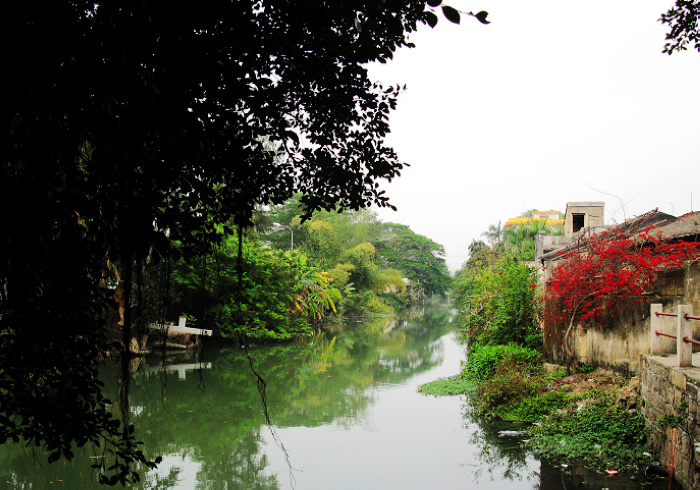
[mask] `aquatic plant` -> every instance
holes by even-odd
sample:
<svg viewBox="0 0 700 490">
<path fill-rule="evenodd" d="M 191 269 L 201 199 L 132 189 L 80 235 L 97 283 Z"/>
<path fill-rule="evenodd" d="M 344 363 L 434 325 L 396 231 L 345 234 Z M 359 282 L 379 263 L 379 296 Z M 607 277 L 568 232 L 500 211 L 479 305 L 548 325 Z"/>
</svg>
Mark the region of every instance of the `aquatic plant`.
<svg viewBox="0 0 700 490">
<path fill-rule="evenodd" d="M 603 398 L 586 406 L 580 410 L 570 410 L 556 413 L 541 425 L 530 428 L 531 437 L 529 445 L 541 456 L 559 460 L 583 462 L 588 466 L 598 468 L 613 468 L 619 471 L 637 468 L 648 462 L 643 452 L 650 452 L 646 440 L 646 432 L 643 415 L 637 411 L 631 411 L 612 405 L 610 398 Z"/>
<path fill-rule="evenodd" d="M 470 393 L 476 391 L 476 384 L 472 381 L 467 380 L 456 377 L 438 379 L 418 386 L 418 392 L 423 394 L 437 396 L 445 396 L 458 395 Z"/>
</svg>

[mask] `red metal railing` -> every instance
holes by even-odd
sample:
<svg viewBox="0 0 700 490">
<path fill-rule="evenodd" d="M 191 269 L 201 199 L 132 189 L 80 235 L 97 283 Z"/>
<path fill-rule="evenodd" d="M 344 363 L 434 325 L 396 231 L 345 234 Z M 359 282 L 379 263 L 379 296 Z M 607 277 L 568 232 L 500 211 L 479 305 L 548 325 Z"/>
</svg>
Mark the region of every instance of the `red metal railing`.
<svg viewBox="0 0 700 490">
<path fill-rule="evenodd" d="M 688 320 L 700 320 L 700 316 L 696 316 L 692 315 L 693 311 L 691 305 L 678 305 L 678 313 L 663 313 L 661 304 L 653 304 L 650 308 L 654 314 L 651 319 L 651 343 L 650 354 L 655 355 L 662 353 L 668 353 L 671 348 L 667 343 L 662 343 L 660 337 L 665 337 L 676 339 L 676 352 L 680 367 L 692 367 L 692 346 L 689 344 L 700 345 L 700 341 L 692 338 L 693 334 L 693 329 Z M 669 333 L 671 325 L 664 322 L 658 317 L 676 317 L 676 334 Z"/>
<path fill-rule="evenodd" d="M 677 339 L 677 336 L 675 335 L 665 333 L 657 331 L 656 329 L 654 333 L 658 336 L 663 336 L 672 338 Z M 697 345 L 700 345 L 700 341 L 686 337 L 683 337 L 682 341 L 687 342 Z"/>
<path fill-rule="evenodd" d="M 676 317 L 679 315 L 676 313 L 671 313 L 655 312 L 656 317 L 657 316 L 665 316 Z M 683 314 L 683 318 L 687 320 L 700 320 L 700 316 L 694 316 L 686 314 L 684 316 Z"/>
</svg>

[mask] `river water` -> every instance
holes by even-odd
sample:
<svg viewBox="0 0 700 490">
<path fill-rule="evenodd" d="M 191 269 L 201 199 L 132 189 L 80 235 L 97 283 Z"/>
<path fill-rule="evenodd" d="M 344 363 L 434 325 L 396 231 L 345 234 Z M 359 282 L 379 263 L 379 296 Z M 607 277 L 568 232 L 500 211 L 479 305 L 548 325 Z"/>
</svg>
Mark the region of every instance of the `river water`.
<svg viewBox="0 0 700 490">
<path fill-rule="evenodd" d="M 636 479 L 611 478 L 599 473 L 544 463 L 520 447 L 519 440 L 498 437 L 498 429 L 519 429 L 475 417 L 469 400 L 464 396 L 438 398 L 417 393 L 419 384 L 458 373 L 466 354 L 447 309 L 434 306 L 407 320 L 348 321 L 304 342 L 250 349 L 249 358 L 242 346 L 207 346 L 199 355 L 191 352 L 165 356 L 155 354 L 134 365 L 130 400 L 132 420 L 149 456 L 163 455 L 163 461 L 156 470 L 141 473 L 143 488 L 274 488 L 323 489 L 546 488 L 637 488 Z M 100 454 L 88 450 L 77 452 L 74 460 L 47 465 L 45 456 L 11 444 L 0 446 L 0 488 L 98 488 L 89 465 Z M 103 370 L 107 394 L 116 392 L 119 367 L 108 363 Z M 258 384 L 250 366 L 265 380 L 266 407 L 272 425 L 267 425 Z"/>
</svg>

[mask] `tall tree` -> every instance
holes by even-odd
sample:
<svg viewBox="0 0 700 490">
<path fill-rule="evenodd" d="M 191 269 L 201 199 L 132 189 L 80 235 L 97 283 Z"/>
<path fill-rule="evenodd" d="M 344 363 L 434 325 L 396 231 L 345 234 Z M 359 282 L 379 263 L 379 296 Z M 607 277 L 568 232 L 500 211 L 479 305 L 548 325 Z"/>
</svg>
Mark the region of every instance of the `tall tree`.
<svg viewBox="0 0 700 490">
<path fill-rule="evenodd" d="M 482 236 L 486 237 L 488 241 L 491 245 L 493 247 L 503 239 L 503 235 L 504 231 L 501 225 L 501 221 L 499 220 L 498 224 L 491 224 L 486 232 L 482 233 Z"/>
<path fill-rule="evenodd" d="M 173 256 L 173 239 L 182 244 L 182 253 L 206 249 L 220 237 L 220 224 L 233 217 L 234 226 L 250 225 L 256 204 L 279 203 L 300 191 L 307 214 L 316 209 L 356 209 L 371 204 L 390 206 L 376 180 L 396 178 L 403 164 L 385 143 L 389 111 L 395 107 L 399 87 L 383 87 L 368 80 L 365 64 L 372 61 L 387 62 L 397 48 L 410 45 L 405 35 L 430 18 L 424 2 L 308 2 L 301 6 L 280 0 L 210 0 L 190 9 L 176 8 L 162 0 L 143 2 L 95 2 L 84 0 L 57 0 L 41 5 L 18 2 L 0 18 L 0 39 L 6 88 L 0 94 L 0 228 L 0 442 L 8 438 L 39 444 L 52 451 L 50 460 L 72 456 L 71 445 L 92 442 L 115 444 L 119 456 L 112 476 L 102 462 L 97 464 L 102 482 L 132 481 L 130 462 L 143 459 L 128 423 L 114 422 L 100 393 L 95 361 L 108 347 L 104 314 L 117 306 L 108 286 L 119 279 L 127 296 L 121 341 L 126 350 L 132 335 L 132 323 L 142 330 L 147 319 L 138 313 L 144 264 Z M 128 417 L 128 384 L 125 379 L 122 407 Z"/>
<path fill-rule="evenodd" d="M 408 226 L 394 223 L 383 223 L 381 228 L 382 232 L 380 238 L 374 242 L 377 252 L 384 265 L 400 271 L 427 295 L 443 295 L 449 287 L 450 281 L 448 269 L 444 259 L 445 254 L 443 246 L 424 236 L 415 233 Z"/>
</svg>

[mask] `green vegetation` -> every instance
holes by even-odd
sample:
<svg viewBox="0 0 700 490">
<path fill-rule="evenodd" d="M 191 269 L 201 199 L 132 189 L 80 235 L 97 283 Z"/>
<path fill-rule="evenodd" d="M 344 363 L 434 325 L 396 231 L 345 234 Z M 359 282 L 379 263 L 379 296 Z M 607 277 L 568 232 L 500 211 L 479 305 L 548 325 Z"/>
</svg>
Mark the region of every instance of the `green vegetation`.
<svg viewBox="0 0 700 490">
<path fill-rule="evenodd" d="M 302 223 L 299 213 L 301 209 L 300 195 L 281 204 L 259 212 L 256 228 L 264 241 L 281 250 L 289 250 L 291 242 L 291 233 L 294 233 L 295 249 L 307 256 L 310 263 L 326 272 L 331 285 L 342 292 L 342 298 L 336 303 L 338 314 L 345 316 L 365 316 L 369 314 L 390 314 L 412 304 L 421 303 L 435 295 L 444 296 L 450 283 L 443 247 L 428 238 L 413 232 L 408 226 L 381 222 L 374 212 L 365 209 L 341 213 L 325 210 L 314 212 L 308 220 Z M 290 223 L 282 228 L 274 223 Z"/>
<path fill-rule="evenodd" d="M 674 407 L 676 414 L 667 414 L 660 418 L 656 421 L 657 425 L 663 428 L 668 427 L 672 428 L 685 426 L 688 420 L 688 403 L 685 401 L 683 401 Z"/>
<path fill-rule="evenodd" d="M 209 252 L 178 260 L 171 265 L 167 304 L 172 312 L 184 312 L 198 319 L 199 327 L 213 330 L 215 336 L 227 339 L 263 341 L 283 341 L 311 334 L 313 326 L 334 316 L 363 317 L 374 315 L 391 315 L 413 304 L 422 303 L 435 294 L 444 293 L 449 280 L 441 246 L 401 225 L 381 223 L 374 212 L 363 210 L 341 213 L 325 211 L 316 212 L 304 223 L 297 214 L 302 208 L 298 196 L 280 205 L 259 210 L 255 215 L 256 229 L 232 230 Z M 149 304 L 159 293 L 156 283 L 146 285 L 143 291 Z M 287 228 L 276 225 L 283 219 L 291 223 Z M 146 269 L 164 269 L 161 264 Z M 291 233 L 295 233 L 293 250 Z M 421 274 L 428 268 L 432 273 Z"/>
<path fill-rule="evenodd" d="M 175 311 L 191 312 L 199 320 L 199 328 L 213 329 L 217 336 L 224 338 L 266 340 L 286 340 L 311 333 L 310 325 L 337 311 L 335 303 L 341 299 L 341 292 L 331 285 L 326 273 L 308 264 L 308 259 L 299 252 L 283 252 L 264 247 L 254 241 L 245 240 L 240 264 L 238 259 L 238 241 L 236 236 L 231 236 L 213 252 L 189 263 L 182 259 L 174 264 L 171 288 L 171 302 Z"/>
<path fill-rule="evenodd" d="M 470 348 L 468 358 L 460 374 L 452 379 L 440 380 L 421 386 L 418 391 L 433 395 L 467 393 L 472 394 L 477 416 L 512 422 L 536 424 L 528 429 L 531 448 L 543 456 L 568 461 L 582 461 L 593 468 L 613 467 L 619 470 L 633 468 L 645 462 L 643 453 L 648 450 L 643 418 L 640 413 L 613 405 L 611 393 L 594 388 L 576 389 L 576 384 L 597 378 L 592 366 L 582 363 L 577 373 L 569 377 L 563 367 L 547 375 L 543 369 L 541 356 L 542 334 L 539 324 L 541 313 L 537 293 L 538 273 L 525 261 L 534 259 L 534 238 L 538 232 L 559 232 L 545 227 L 542 222 L 534 222 L 527 226 L 521 225 L 503 230 L 500 225 L 492 225 L 485 234 L 491 245 L 475 240 L 469 247 L 470 257 L 455 277 L 453 295 Z M 677 423 L 676 418 L 663 421 L 670 425 Z"/>
<path fill-rule="evenodd" d="M 571 393 L 575 376 L 564 382 L 561 378 L 567 375 L 563 369 L 546 375 L 540 366 L 538 353 L 520 347 L 512 346 L 482 346 L 473 353 L 461 373 L 453 379 L 433 381 L 419 387 L 420 392 L 437 396 L 442 395 L 469 394 L 474 397 L 476 414 L 488 418 L 497 418 L 504 421 L 535 424 L 526 429 L 529 438 L 528 447 L 544 457 L 566 462 L 584 462 L 587 466 L 600 469 L 614 468 L 619 471 L 636 468 L 648 462 L 643 453 L 648 451 L 643 415 L 639 412 L 614 405 L 611 391 L 592 389 L 576 394 Z M 671 426 L 683 418 L 669 418 L 663 421 Z"/>
<path fill-rule="evenodd" d="M 618 471 L 637 468 L 649 460 L 642 454 L 650 450 L 646 442 L 646 433 L 644 419 L 641 413 L 614 406 L 609 398 L 603 396 L 594 400 L 579 411 L 573 406 L 562 412 L 556 412 L 539 426 L 530 429 L 531 436 L 530 445 L 538 453 L 545 457 L 572 462 L 584 462 L 589 466 L 599 468 L 614 468 Z"/>
<path fill-rule="evenodd" d="M 467 271 L 457 276 L 455 300 L 462 313 L 462 322 L 468 332 L 470 342 L 477 344 L 494 345 L 501 345 L 513 342 L 535 349 L 541 346 L 542 338 L 538 322 L 539 313 L 534 286 L 537 281 L 537 274 L 535 269 L 511 255 L 506 255 L 472 271 Z"/>
<path fill-rule="evenodd" d="M 437 396 L 444 396 L 459 395 L 473 392 L 476 388 L 476 384 L 472 381 L 457 377 L 450 377 L 436 380 L 420 385 L 417 391 L 423 394 Z"/>
<path fill-rule="evenodd" d="M 424 236 L 414 233 L 408 226 L 394 223 L 382 223 L 379 229 L 379 235 L 373 242 L 382 263 L 387 267 L 401 271 L 406 278 L 410 280 L 416 293 L 428 297 L 435 295 L 444 296 L 450 285 L 450 280 L 444 258 L 445 254 L 443 246 Z"/>
<path fill-rule="evenodd" d="M 525 347 L 513 343 L 505 345 L 482 346 L 478 344 L 474 345 L 470 351 L 468 360 L 464 366 L 462 372 L 465 378 L 477 381 L 483 381 L 493 376 L 497 366 L 503 363 L 511 363 L 519 366 L 523 366 L 530 370 L 536 367 L 541 359 L 541 353 Z"/>
<path fill-rule="evenodd" d="M 556 234 L 561 232 L 561 226 L 547 226 L 544 221 L 534 221 L 527 225 L 510 226 L 503 229 L 500 222 L 496 225 L 491 225 L 483 235 L 488 239 L 490 246 L 481 241 L 473 241 L 469 246 L 469 258 L 455 276 L 453 283 L 453 297 L 460 314 L 460 320 L 467 332 L 471 344 L 500 345 L 515 343 L 539 350 L 542 344 L 542 334 L 539 327 L 541 313 L 536 290 L 539 279 L 537 271 L 530 263 L 534 258 L 535 239 L 538 233 Z M 523 214 L 532 216 L 532 210 Z"/>
<path fill-rule="evenodd" d="M 397 49 L 412 46 L 407 36 L 422 24 L 435 25 L 436 15 L 427 16 L 426 2 L 313 2 L 303 7 L 280 1 L 238 2 L 214 0 L 201 9 L 176 9 L 160 1 L 117 3 L 56 0 L 38 8 L 20 2 L 8 11 L 0 33 L 6 85 L 0 105 L 0 206 L 3 210 L 0 243 L 0 439 L 12 439 L 51 449 L 51 459 L 71 458 L 73 445 L 97 444 L 118 456 L 95 460 L 96 479 L 104 483 L 134 483 L 133 462 L 146 462 L 128 419 L 128 364 L 132 339 L 144 336 L 148 322 L 168 320 L 168 269 L 182 256 L 189 264 L 209 258 L 233 231 L 251 226 L 259 207 L 281 203 L 300 192 L 305 217 L 318 210 L 355 210 L 373 205 L 391 206 L 379 182 L 397 177 L 404 165 L 384 140 L 390 131 L 388 116 L 397 103 L 400 86 L 385 87 L 368 79 L 367 63 L 389 61 Z M 225 294 L 218 315 L 232 332 L 250 327 L 254 336 L 268 335 L 261 322 L 275 321 L 274 336 L 284 338 L 295 332 L 283 313 L 286 296 L 276 295 L 269 319 L 231 304 L 230 284 L 224 284 Z M 111 414 L 97 378 L 96 362 L 117 345 L 124 358 L 121 422 Z M 238 289 L 261 288 L 245 294 L 245 306 L 258 309 L 266 281 L 276 281 L 275 257 L 250 255 L 247 263 L 263 264 L 264 274 L 239 278 Z M 47 387 L 37 394 L 37 379 Z M 448 9 L 454 22 L 460 14 Z M 149 297 L 150 286 L 159 291 Z M 325 272 L 324 264 L 311 262 Z"/>
</svg>

